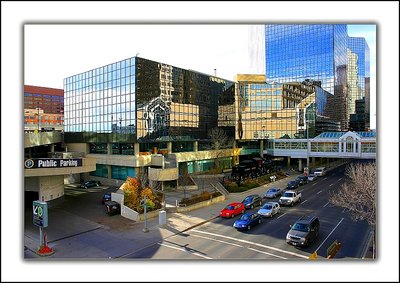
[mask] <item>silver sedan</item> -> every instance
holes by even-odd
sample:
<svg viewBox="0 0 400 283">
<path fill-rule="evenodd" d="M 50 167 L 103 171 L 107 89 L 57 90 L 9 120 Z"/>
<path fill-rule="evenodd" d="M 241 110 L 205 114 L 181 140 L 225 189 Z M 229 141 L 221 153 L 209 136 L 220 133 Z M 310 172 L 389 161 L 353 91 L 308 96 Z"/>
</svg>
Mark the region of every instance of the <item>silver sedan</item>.
<svg viewBox="0 0 400 283">
<path fill-rule="evenodd" d="M 280 212 L 280 207 L 279 203 L 275 202 L 267 202 L 259 209 L 257 213 L 262 216 L 264 217 L 268 217 L 272 218 L 273 216 L 274 215 Z"/>
</svg>

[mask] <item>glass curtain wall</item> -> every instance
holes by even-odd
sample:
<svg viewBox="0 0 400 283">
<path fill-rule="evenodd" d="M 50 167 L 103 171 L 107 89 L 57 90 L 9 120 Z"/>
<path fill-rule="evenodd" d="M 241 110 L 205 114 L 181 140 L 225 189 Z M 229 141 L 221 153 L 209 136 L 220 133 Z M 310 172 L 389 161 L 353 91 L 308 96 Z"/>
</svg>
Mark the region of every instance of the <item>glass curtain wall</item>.
<svg viewBox="0 0 400 283">
<path fill-rule="evenodd" d="M 65 132 L 103 133 L 125 135 L 132 139 L 136 130 L 136 107 L 135 80 L 136 68 L 135 57 L 124 60 L 69 77 L 64 80 L 65 112 Z"/>
<path fill-rule="evenodd" d="M 234 92 L 234 83 L 226 80 L 200 73 L 175 67 L 165 64 L 138 58 L 137 67 L 138 139 L 143 142 L 152 140 L 169 141 L 186 141 L 207 139 L 209 130 L 218 126 L 224 127 L 233 134 L 234 120 L 233 110 Z"/>
</svg>

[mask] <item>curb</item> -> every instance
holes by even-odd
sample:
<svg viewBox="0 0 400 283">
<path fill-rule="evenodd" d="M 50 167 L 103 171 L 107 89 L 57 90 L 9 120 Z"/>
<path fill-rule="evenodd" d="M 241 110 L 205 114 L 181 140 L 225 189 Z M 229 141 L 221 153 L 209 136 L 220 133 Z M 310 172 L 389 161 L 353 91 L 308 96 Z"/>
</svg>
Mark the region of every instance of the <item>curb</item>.
<svg viewBox="0 0 400 283">
<path fill-rule="evenodd" d="M 201 222 L 187 228 L 175 234 L 178 234 L 183 233 L 194 228 L 202 225 L 206 223 L 219 217 L 220 216 L 217 216 L 213 217 Z"/>
</svg>

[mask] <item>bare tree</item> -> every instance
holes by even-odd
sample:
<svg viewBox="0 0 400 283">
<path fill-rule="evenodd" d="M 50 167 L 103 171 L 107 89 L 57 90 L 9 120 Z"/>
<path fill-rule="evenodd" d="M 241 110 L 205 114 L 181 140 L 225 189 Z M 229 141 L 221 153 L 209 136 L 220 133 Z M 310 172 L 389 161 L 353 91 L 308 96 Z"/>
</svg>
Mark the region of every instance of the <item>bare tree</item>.
<svg viewBox="0 0 400 283">
<path fill-rule="evenodd" d="M 224 149 L 232 147 L 233 143 L 233 139 L 229 139 L 226 133 L 223 129 L 217 127 L 215 128 L 214 128 L 209 131 L 209 135 L 211 139 L 211 149 L 217 151 L 217 156 L 215 160 L 216 166 L 216 168 L 219 168 L 219 160 L 222 154 Z"/>
<path fill-rule="evenodd" d="M 368 163 L 362 163 L 350 164 L 346 169 L 346 175 L 350 178 L 348 182 L 343 184 L 337 192 L 330 193 L 329 202 L 337 206 L 343 207 L 349 210 L 353 220 L 358 221 L 366 220 L 372 231 L 374 236 L 373 243 L 373 253 L 375 256 L 375 239 L 376 217 L 376 171 L 376 162 L 370 162 Z"/>
</svg>

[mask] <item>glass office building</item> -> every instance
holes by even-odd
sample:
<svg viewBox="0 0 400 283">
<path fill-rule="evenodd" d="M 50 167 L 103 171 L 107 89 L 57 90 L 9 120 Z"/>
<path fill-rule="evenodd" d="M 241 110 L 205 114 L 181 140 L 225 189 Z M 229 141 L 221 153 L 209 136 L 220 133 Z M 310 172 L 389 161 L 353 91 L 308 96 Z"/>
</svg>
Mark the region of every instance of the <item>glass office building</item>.
<svg viewBox="0 0 400 283">
<path fill-rule="evenodd" d="M 132 153 L 134 143 L 138 142 L 149 147 L 154 143 L 162 143 L 168 141 L 189 141 L 207 139 L 209 130 L 220 125 L 230 136 L 234 135 L 234 99 L 235 83 L 217 77 L 175 67 L 165 64 L 137 57 L 133 57 L 69 77 L 64 80 L 65 104 L 65 129 L 67 142 L 88 142 L 92 143 L 91 147 L 95 153 L 103 153 L 107 151 L 104 143 L 115 142 L 116 152 L 123 152 Z M 116 143 L 124 143 L 123 149 Z"/>
<path fill-rule="evenodd" d="M 329 98 L 332 94 L 310 83 L 266 83 L 264 75 L 237 75 L 237 96 L 236 100 L 237 108 L 237 121 L 236 134 L 235 138 L 238 140 L 254 140 L 288 138 L 311 138 L 328 129 L 335 130 L 338 125 L 330 121 L 327 111 L 327 103 Z"/>
<path fill-rule="evenodd" d="M 348 37 L 348 41 L 347 44 L 352 53 L 355 53 L 357 56 L 357 63 L 358 87 L 361 93 L 360 99 L 366 96 L 366 78 L 370 78 L 370 50 L 365 38 L 355 37 Z"/>
<path fill-rule="evenodd" d="M 348 45 L 349 52 L 353 53 L 358 58 L 356 63 L 357 67 L 357 82 L 355 87 L 357 91 L 357 97 L 352 101 L 351 110 L 352 110 L 350 114 L 356 114 L 355 107 L 356 100 L 359 100 L 365 97 L 365 129 L 369 128 L 370 98 L 370 50 L 368 44 L 364 38 L 356 37 L 349 37 L 347 45 Z"/>
<path fill-rule="evenodd" d="M 266 73 L 266 77 L 267 81 L 275 81 L 280 83 L 291 82 L 301 82 L 306 80 L 310 80 L 314 81 L 325 90 L 333 94 L 335 93 L 335 85 L 341 84 L 345 83 L 345 78 L 339 76 L 341 75 L 339 68 L 347 64 L 347 25 L 319 24 L 304 25 L 294 24 L 293 25 L 281 24 L 265 25 Z"/>
</svg>

